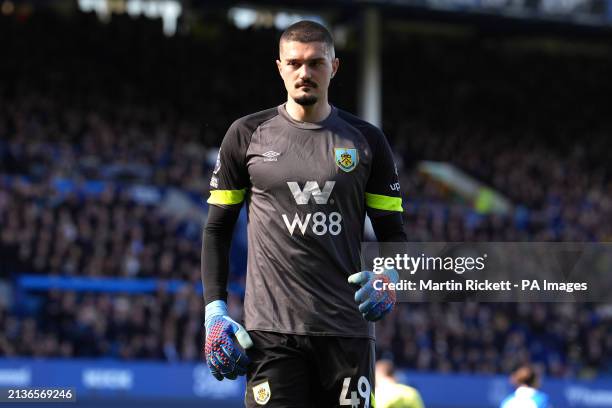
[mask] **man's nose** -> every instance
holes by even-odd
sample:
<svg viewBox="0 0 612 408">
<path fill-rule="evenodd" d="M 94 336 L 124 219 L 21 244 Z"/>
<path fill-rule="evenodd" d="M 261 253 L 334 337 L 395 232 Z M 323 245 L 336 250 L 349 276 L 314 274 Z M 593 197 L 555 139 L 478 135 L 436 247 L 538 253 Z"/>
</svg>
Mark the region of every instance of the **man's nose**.
<svg viewBox="0 0 612 408">
<path fill-rule="evenodd" d="M 300 79 L 306 79 L 311 78 L 311 70 L 308 66 L 308 64 L 304 64 L 300 67 L 299 74 Z"/>
</svg>

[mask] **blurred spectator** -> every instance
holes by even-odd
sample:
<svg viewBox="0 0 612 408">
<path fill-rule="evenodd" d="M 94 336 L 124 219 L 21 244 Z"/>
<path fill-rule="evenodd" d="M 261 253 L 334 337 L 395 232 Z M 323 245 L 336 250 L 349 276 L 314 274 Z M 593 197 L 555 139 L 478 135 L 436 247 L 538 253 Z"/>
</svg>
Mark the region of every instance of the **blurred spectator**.
<svg viewBox="0 0 612 408">
<path fill-rule="evenodd" d="M 395 370 L 393 362 L 389 360 L 379 360 L 376 364 L 376 371 L 375 375 L 376 381 L 376 389 L 375 394 L 376 402 L 375 406 L 381 408 L 425 408 L 422 399 L 418 391 L 412 387 L 398 383 L 395 377 Z"/>
<path fill-rule="evenodd" d="M 532 367 L 525 365 L 514 371 L 511 377 L 511 381 L 517 389 L 501 403 L 500 408 L 551 408 L 549 397 L 544 393 L 538 390 L 540 385 L 538 375 Z"/>
</svg>

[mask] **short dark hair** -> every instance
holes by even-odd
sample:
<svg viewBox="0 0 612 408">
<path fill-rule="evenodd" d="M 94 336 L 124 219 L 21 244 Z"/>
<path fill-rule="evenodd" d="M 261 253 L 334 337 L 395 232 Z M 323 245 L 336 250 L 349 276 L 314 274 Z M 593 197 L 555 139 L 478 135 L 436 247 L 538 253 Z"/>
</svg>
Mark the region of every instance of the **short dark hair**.
<svg viewBox="0 0 612 408">
<path fill-rule="evenodd" d="M 333 37 L 327 28 L 319 23 L 307 20 L 303 20 L 293 24 L 286 29 L 282 34 L 280 38 L 279 45 L 284 41 L 295 41 L 304 43 L 317 42 L 324 42 L 333 55 L 334 46 Z"/>
<path fill-rule="evenodd" d="M 524 385 L 531 387 L 537 387 L 538 381 L 539 379 L 537 374 L 533 367 L 529 365 L 523 365 L 513 372 L 511 378 L 512 382 L 515 386 L 519 386 Z"/>
</svg>

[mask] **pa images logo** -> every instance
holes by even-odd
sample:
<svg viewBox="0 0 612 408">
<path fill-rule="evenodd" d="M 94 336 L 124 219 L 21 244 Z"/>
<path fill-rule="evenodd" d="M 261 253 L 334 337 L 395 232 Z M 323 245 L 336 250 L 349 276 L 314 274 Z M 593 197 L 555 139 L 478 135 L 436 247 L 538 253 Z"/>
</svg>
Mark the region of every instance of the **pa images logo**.
<svg viewBox="0 0 612 408">
<path fill-rule="evenodd" d="M 259 405 L 265 405 L 270 400 L 271 394 L 270 386 L 268 381 L 265 382 L 253 387 L 254 401 Z"/>
<path fill-rule="evenodd" d="M 335 156 L 335 162 L 338 167 L 345 172 L 349 172 L 355 169 L 359 161 L 357 149 L 351 148 L 334 148 Z"/>
</svg>

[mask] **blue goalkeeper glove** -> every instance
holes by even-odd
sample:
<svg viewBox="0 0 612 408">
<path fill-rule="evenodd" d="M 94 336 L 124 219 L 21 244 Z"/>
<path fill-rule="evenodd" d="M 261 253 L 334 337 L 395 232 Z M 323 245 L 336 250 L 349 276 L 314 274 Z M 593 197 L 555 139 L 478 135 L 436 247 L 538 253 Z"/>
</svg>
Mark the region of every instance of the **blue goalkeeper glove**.
<svg viewBox="0 0 612 408">
<path fill-rule="evenodd" d="M 388 269 L 379 274 L 369 271 L 363 271 L 350 275 L 348 279 L 349 283 L 361 285 L 361 288 L 355 292 L 355 300 L 359 305 L 359 310 L 367 321 L 378 321 L 393 309 L 396 299 L 396 294 L 394 290 L 391 290 L 387 287 L 383 289 L 383 283 L 397 283 L 399 278 L 397 270 L 392 269 Z"/>
<path fill-rule="evenodd" d="M 208 366 L 213 376 L 220 381 L 224 378 L 234 380 L 238 376 L 245 375 L 249 362 L 247 355 L 243 351 L 236 347 L 233 337 L 234 335 L 242 349 L 247 349 L 253 345 L 252 341 L 245 328 L 236 322 L 228 316 L 226 303 L 221 300 L 216 300 L 208 304 L 205 309 L 205 326 L 206 332 L 205 353 Z"/>
</svg>

